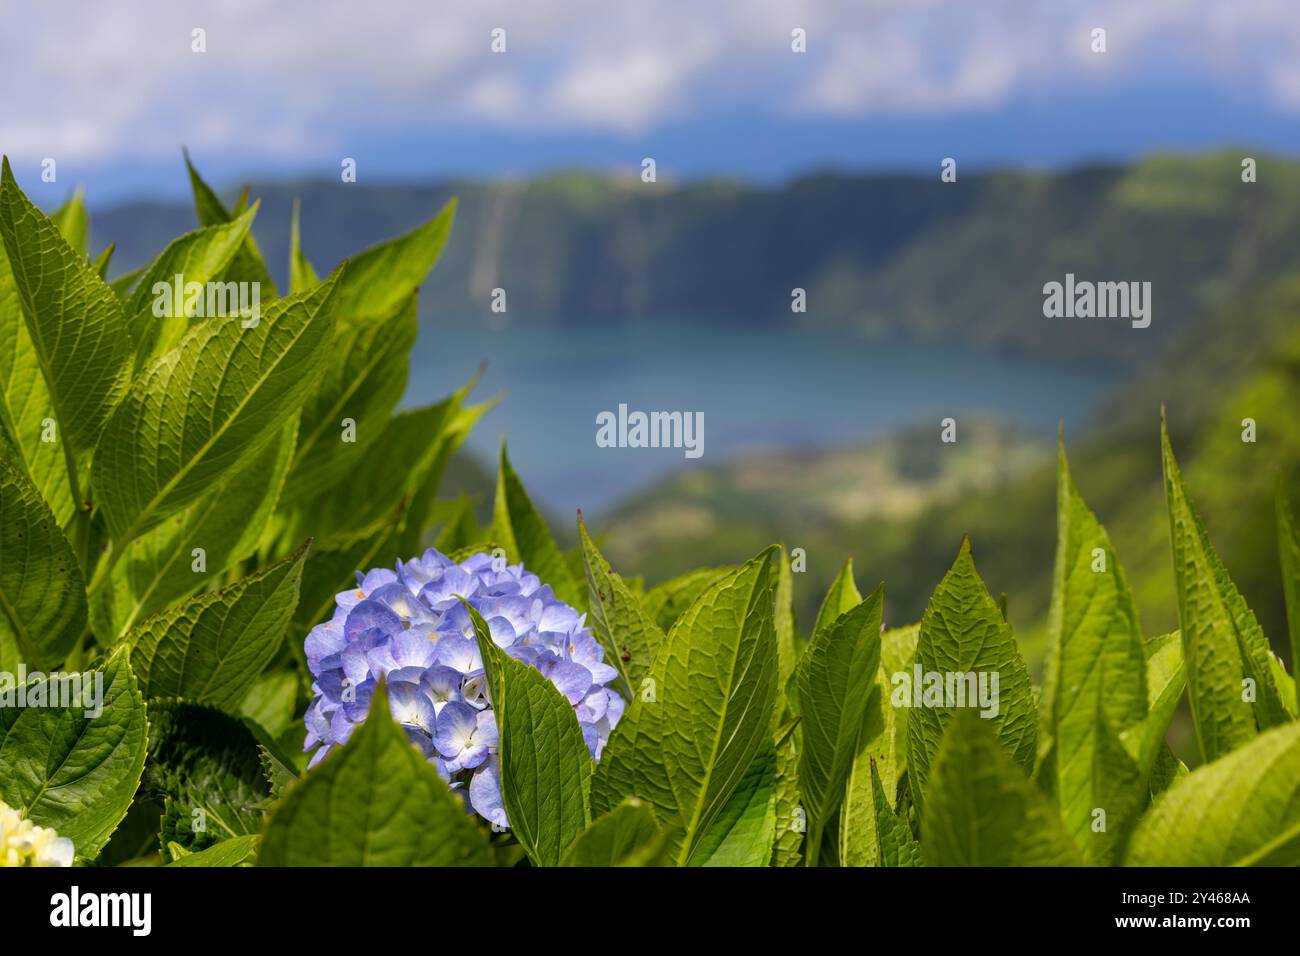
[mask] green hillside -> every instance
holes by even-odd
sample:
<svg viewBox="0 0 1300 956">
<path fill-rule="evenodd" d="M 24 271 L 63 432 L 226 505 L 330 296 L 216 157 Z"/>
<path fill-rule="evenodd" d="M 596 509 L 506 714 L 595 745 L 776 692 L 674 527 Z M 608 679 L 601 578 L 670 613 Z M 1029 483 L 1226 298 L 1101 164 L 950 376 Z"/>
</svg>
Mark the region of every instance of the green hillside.
<svg viewBox="0 0 1300 956">
<path fill-rule="evenodd" d="M 961 422 L 962 441 L 952 447 L 938 442 L 936 428 L 925 424 L 906 428 L 865 445 L 816 453 L 777 451 L 747 456 L 712 468 L 685 472 L 628 501 L 606 523 L 613 531 L 605 547 L 617 564 L 637 567 L 653 578 L 670 577 L 681 571 L 679 545 L 688 538 L 690 551 L 706 563 L 727 564 L 751 541 L 783 537 L 791 547 L 807 546 L 809 538 L 820 538 L 830 529 L 849 527 L 870 520 L 904 524 L 942 503 L 995 491 L 1050 464 L 1050 449 L 1034 436 L 981 419 Z"/>
</svg>

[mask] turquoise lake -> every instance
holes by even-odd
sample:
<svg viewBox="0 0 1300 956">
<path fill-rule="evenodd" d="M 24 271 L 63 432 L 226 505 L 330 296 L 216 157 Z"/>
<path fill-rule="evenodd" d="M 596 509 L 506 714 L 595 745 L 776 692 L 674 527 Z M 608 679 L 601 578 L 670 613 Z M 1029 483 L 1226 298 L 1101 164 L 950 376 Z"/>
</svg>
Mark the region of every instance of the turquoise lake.
<svg viewBox="0 0 1300 956">
<path fill-rule="evenodd" d="M 493 471 L 501 437 L 530 493 L 556 516 L 571 515 L 577 508 L 596 515 L 636 491 L 682 469 L 708 467 L 733 456 L 764 448 L 821 448 L 865 441 L 902 425 L 933 420 L 937 442 L 941 418 L 977 413 L 1052 435 L 1059 418 L 1076 430 L 1123 376 L 1121 370 L 1059 365 L 941 345 L 877 341 L 836 330 L 809 330 L 674 320 L 575 325 L 531 324 L 518 320 L 493 327 L 482 322 L 435 319 L 424 323 L 413 355 L 405 405 L 425 404 L 447 395 L 486 361 L 486 371 L 474 398 L 502 395 L 502 402 L 482 419 L 467 445 Z M 621 402 L 632 410 L 704 413 L 704 456 L 688 460 L 680 448 L 603 448 L 596 446 L 597 414 L 616 411 Z"/>
</svg>

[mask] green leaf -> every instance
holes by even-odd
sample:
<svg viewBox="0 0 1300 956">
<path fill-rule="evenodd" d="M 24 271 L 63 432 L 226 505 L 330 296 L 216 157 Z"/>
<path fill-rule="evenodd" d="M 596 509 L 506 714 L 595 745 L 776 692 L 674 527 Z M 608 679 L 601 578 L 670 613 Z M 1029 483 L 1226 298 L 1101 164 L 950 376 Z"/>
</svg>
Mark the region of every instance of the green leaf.
<svg viewBox="0 0 1300 956">
<path fill-rule="evenodd" d="M 401 541 L 402 553 L 413 553 L 423 550 L 428 539 L 428 534 L 441 520 L 440 502 L 437 497 L 442 478 L 452 457 L 465 441 L 480 418 L 497 403 L 495 399 L 463 407 L 463 403 L 477 383 L 478 374 L 451 397 L 452 408 L 437 444 L 436 453 L 430 457 L 428 467 L 412 474 L 407 494 L 408 516 Z"/>
<path fill-rule="evenodd" d="M 237 465 L 272 441 L 295 414 L 313 387 L 327 357 L 333 320 L 332 297 L 339 271 L 310 292 L 273 302 L 255 327 L 244 329 L 238 320 L 205 321 L 192 329 L 175 349 L 153 362 L 139 377 L 107 425 L 95 463 L 95 484 L 109 529 L 119 549 L 134 538 L 202 496 Z"/>
<path fill-rule="evenodd" d="M 883 587 L 878 587 L 867 599 L 818 628 L 795 673 L 801 723 L 799 782 L 808 818 L 808 865 L 816 865 L 822 834 L 843 800 L 848 775 L 858 749 L 868 701 L 873 691 L 880 660 L 880 637 L 884 595 Z M 847 566 L 843 593 L 857 592 Z"/>
<path fill-rule="evenodd" d="M 813 627 L 813 642 L 820 635 L 825 634 L 840 616 L 861 604 L 862 598 L 853 579 L 852 559 L 848 559 L 832 583 L 819 608 Z M 798 674 L 792 671 L 778 687 L 788 708 L 794 714 L 800 713 L 801 701 L 796 685 Z M 801 737 L 804 730 L 800 727 L 797 737 Z"/>
<path fill-rule="evenodd" d="M 341 324 L 346 325 L 358 319 L 392 314 L 425 279 L 439 257 L 450 234 L 457 204 L 454 198 L 434 218 L 403 235 L 369 248 L 352 258 L 347 279 L 340 287 L 338 308 Z"/>
<path fill-rule="evenodd" d="M 220 590 L 208 592 L 158 613 L 131 631 L 124 640 L 131 645 L 131 658 L 146 698 L 165 697 L 180 698 L 235 710 L 279 649 L 298 599 L 299 583 L 309 543 L 290 556 Z"/>
<path fill-rule="evenodd" d="M 885 631 L 881 636 L 881 661 L 874 691 L 868 701 L 857 752 L 846 784 L 844 802 L 840 809 L 838 860 L 844 866 L 919 865 L 919 855 L 913 860 L 907 847 L 912 838 L 907 821 L 893 814 L 893 806 L 906 771 L 908 743 L 907 722 L 908 707 L 894 705 L 891 692 L 894 676 L 910 670 L 919 638 L 919 624 Z M 896 864 L 882 858 L 890 834 L 886 824 L 898 818 L 905 833 L 893 841 L 902 856 Z M 883 819 L 874 781 L 878 781 L 889 814 Z"/>
<path fill-rule="evenodd" d="M 319 384 L 303 406 L 298 446 L 285 497 L 297 501 L 331 488 L 351 470 L 371 458 L 390 417 L 406 388 L 410 354 L 418 329 L 417 300 L 413 293 L 393 315 L 338 326 Z M 350 421 L 351 429 L 345 433 L 345 421 Z"/>
<path fill-rule="evenodd" d="M 1048 629 L 1050 651 L 1044 679 L 1041 750 L 1051 749 L 1050 780 L 1040 780 L 1055 797 L 1068 831 L 1092 862 L 1111 862 L 1100 855 L 1113 853 L 1113 840 L 1138 808 L 1134 800 L 1146 793 L 1146 780 L 1119 745 L 1119 735 L 1144 722 L 1147 715 L 1146 664 L 1137 612 L 1122 568 L 1105 530 L 1087 506 L 1070 475 L 1063 442 L 1058 440 L 1057 546 Z M 1100 808 L 1108 814 L 1104 840 L 1094 830 L 1094 813 Z"/>
<path fill-rule="evenodd" d="M 1285 664 L 1277 654 L 1271 654 L 1270 659 L 1270 669 L 1281 700 L 1288 713 L 1293 717 L 1300 713 L 1300 709 L 1297 705 L 1296 684 L 1294 677 L 1286 671 Z"/>
<path fill-rule="evenodd" d="M 1083 849 L 1086 862 L 1101 865 L 1113 865 L 1118 863 L 1133 827 L 1149 802 L 1149 771 L 1141 768 L 1123 744 L 1119 735 L 1111 726 L 1105 711 L 1099 706 L 1095 718 L 1097 726 L 1092 757 L 1091 790 L 1092 807 L 1088 808 L 1090 827 L 1078 833 L 1075 842 Z"/>
<path fill-rule="evenodd" d="M 874 759 L 869 767 L 875 822 L 874 832 L 877 839 L 877 865 L 883 867 L 917 867 L 923 865 L 921 846 L 914 840 L 908 823 L 895 813 L 883 787 Z"/>
<path fill-rule="evenodd" d="M 198 852 L 187 853 L 167 865 L 175 867 L 231 867 L 252 865 L 256 857 L 259 839 L 257 834 L 236 837 L 224 840 Z"/>
<path fill-rule="evenodd" d="M 434 513 L 430 516 L 432 521 L 441 526 L 434 540 L 433 547 L 445 554 L 472 546 L 482 538 L 482 530 L 478 527 L 474 512 L 474 500 L 468 495 L 461 495 L 453 500 L 437 502 Z"/>
<path fill-rule="evenodd" d="M 262 727 L 272 736 L 277 736 L 287 730 L 297 726 L 294 716 L 298 700 L 299 677 L 291 671 L 282 669 L 264 672 L 253 685 L 240 704 L 240 713 Z"/>
<path fill-rule="evenodd" d="M 1168 789 L 1179 779 L 1189 773 L 1188 769 L 1173 753 L 1167 745 L 1162 745 L 1158 751 L 1153 766 L 1149 781 L 1150 795 L 1154 798 Z"/>
<path fill-rule="evenodd" d="M 84 200 L 84 191 L 78 188 L 70 199 L 50 217 L 74 252 L 84 260 L 88 255 L 89 245 L 89 219 Z"/>
<path fill-rule="evenodd" d="M 109 287 L 120 302 L 125 303 L 134 285 L 143 273 L 144 269 L 142 267 L 123 274 L 109 282 Z"/>
<path fill-rule="evenodd" d="M 793 575 L 788 554 L 782 548 L 777 555 L 778 575 L 775 592 L 775 615 L 774 622 L 778 645 L 778 689 L 785 689 L 793 675 L 800 655 L 801 649 L 795 621 Z"/>
<path fill-rule="evenodd" d="M 773 855 L 776 833 L 776 751 L 769 743 L 753 760 L 723 810 L 702 836 L 690 861 L 692 866 L 719 867 L 763 867 L 768 865 Z"/>
<path fill-rule="evenodd" d="M 285 424 L 279 437 L 234 469 L 231 474 L 198 500 L 133 540 L 113 567 L 106 584 L 96 594 L 91 614 L 96 633 L 106 637 L 122 635 L 138 622 L 171 603 L 191 595 L 254 552 L 278 502 L 293 452 L 297 423 L 294 419 Z"/>
<path fill-rule="evenodd" d="M 877 674 L 867 704 L 857 742 L 856 752 L 847 776 L 842 804 L 839 811 L 838 858 L 840 865 L 858 867 L 883 865 L 880 857 L 883 834 L 878 832 L 880 816 L 874 789 L 885 786 L 889 795 L 888 804 L 891 810 L 900 772 L 898 754 L 900 743 L 905 747 L 905 738 L 900 739 L 897 727 L 897 716 L 907 713 L 904 709 L 894 707 L 890 700 L 889 685 L 883 666 Z"/>
<path fill-rule="evenodd" d="M 1300 528 L 1297 524 L 1282 481 L 1279 476 L 1276 493 L 1276 505 L 1280 559 L 1290 643 L 1292 669 L 1300 674 Z"/>
<path fill-rule="evenodd" d="M 1140 767 L 1150 769 L 1164 746 L 1165 737 L 1185 688 L 1185 675 L 1180 634 L 1176 631 L 1146 641 L 1143 648 L 1146 661 L 1147 715 L 1143 723 L 1120 733 L 1126 750 L 1135 756 Z"/>
<path fill-rule="evenodd" d="M 914 660 L 920 636 L 920 623 L 885 630 L 881 636 L 881 665 L 884 675 L 888 678 L 908 668 Z"/>
<path fill-rule="evenodd" d="M 397 537 L 401 554 L 418 548 L 432 508 L 433 497 L 447 463 L 483 406 L 460 406 L 473 382 L 435 405 L 401 411 L 386 422 L 374 446 L 385 450 L 383 455 L 361 455 L 335 485 L 306 500 L 285 498 L 292 506 L 282 540 L 293 544 L 309 536 L 323 540 L 355 536 L 357 530 L 387 519 L 400 508 L 404 527 Z M 390 461 L 403 461 L 403 468 L 391 468 Z"/>
<path fill-rule="evenodd" d="M 111 655 L 99 671 L 70 677 L 37 679 L 26 686 L 26 707 L 13 706 L 13 683 L 0 676 L 0 798 L 40 825 L 52 828 L 73 842 L 79 859 L 93 860 L 126 814 L 135 795 L 144 765 L 147 739 L 145 708 L 124 653 Z M 36 693 L 45 696 L 45 706 L 35 706 Z M 75 676 L 83 677 L 79 701 Z"/>
<path fill-rule="evenodd" d="M 604 813 L 626 796 L 635 795 L 652 803 L 661 819 L 681 824 L 675 855 L 677 865 L 688 864 L 698 844 L 725 807 L 757 754 L 771 742 L 771 722 L 776 699 L 777 650 L 773 619 L 772 547 L 705 591 L 675 623 L 651 666 L 649 692 L 637 696 L 610 737 L 593 781 L 593 808 Z"/>
<path fill-rule="evenodd" d="M 111 243 L 104 248 L 97 258 L 92 261 L 92 268 L 102 280 L 106 280 L 108 271 L 116 248 L 115 244 Z"/>
<path fill-rule="evenodd" d="M 996 715 L 987 719 L 1018 764 L 1027 770 L 1033 766 L 1035 754 L 1035 702 L 1027 671 L 1009 627 L 976 570 L 968 538 L 964 539 L 954 565 L 935 590 L 921 621 L 915 663 L 906 688 L 896 683 L 893 693 L 911 703 L 916 693 L 915 673 L 918 666 L 922 676 L 921 707 L 913 707 L 907 717 L 909 780 L 915 805 L 923 810 L 931 764 L 947 726 L 955 714 L 979 706 L 968 698 L 972 683 L 983 679 L 996 701 Z M 937 706 L 925 700 L 935 674 L 942 678 L 944 693 Z M 997 694 L 992 694 L 994 675 L 998 680 Z M 950 685 L 954 693 L 951 704 L 946 692 Z"/>
<path fill-rule="evenodd" d="M 814 638 L 831 626 L 839 616 L 861 603 L 862 599 L 853 580 L 852 560 L 848 559 L 823 599 L 813 626 Z M 792 713 L 798 714 L 800 705 L 799 696 L 793 684 L 796 677 L 792 669 L 779 686 L 786 706 Z M 790 652 L 788 649 L 780 654 L 789 656 Z M 802 730 L 797 736 L 801 736 Z"/>
<path fill-rule="evenodd" d="M 0 455 L 0 671 L 16 671 L 19 661 L 36 668 L 57 665 L 67 657 L 85 628 L 87 613 L 85 586 L 78 563 L 55 518 L 29 480 Z"/>
<path fill-rule="evenodd" d="M 305 770 L 311 756 L 302 750 L 303 734 L 301 719 L 293 720 L 291 716 L 288 724 L 275 739 L 268 730 L 246 713 L 242 722 L 254 738 L 263 777 L 269 786 L 271 800 L 278 800 L 286 788 L 298 779 Z M 297 681 L 297 675 L 284 671 L 283 674 Z"/>
<path fill-rule="evenodd" d="M 941 745 L 935 757 L 922 815 L 922 848 L 925 866 L 1058 866 L 1079 864 L 1078 851 L 1050 802 L 1026 776 L 1021 760 L 1007 751 L 992 720 L 981 719 L 975 711 L 967 709 L 949 719 Z"/>
<path fill-rule="evenodd" d="M 1273 682 L 1269 661 L 1270 647 L 1254 615 L 1230 579 L 1209 538 L 1184 485 L 1162 416 L 1161 436 L 1165 482 L 1189 701 L 1201 753 L 1208 763 L 1251 740 L 1259 731 L 1289 720 Z M 1253 682 L 1254 698 L 1246 701 L 1248 682 Z"/>
<path fill-rule="evenodd" d="M 774 835 L 771 864 L 778 867 L 797 866 L 802 863 L 807 814 L 802 806 L 798 778 L 799 750 L 795 702 L 790 699 L 790 685 L 802 648 L 795 621 L 793 575 L 789 555 L 781 548 L 776 556 L 778 573 L 774 596 L 775 607 L 774 626 L 777 640 L 778 662 L 778 697 L 773 712 L 773 723 L 775 754 Z"/>
<path fill-rule="evenodd" d="M 230 264 L 227 279 L 234 281 L 258 282 L 263 292 L 263 298 L 269 301 L 277 296 L 277 291 L 254 237 L 250 233 Z M 197 214 L 201 226 L 211 226 L 229 223 L 234 217 L 224 206 L 213 190 L 204 182 L 191 162 L 187 150 L 184 157 L 188 171 Z"/>
<path fill-rule="evenodd" d="M 300 769 L 292 763 L 282 759 L 264 745 L 259 745 L 259 755 L 261 759 L 263 774 L 269 785 L 272 799 L 277 800 L 283 795 L 284 791 L 300 777 L 301 773 Z"/>
<path fill-rule="evenodd" d="M 136 343 L 135 368 L 141 368 L 179 343 L 196 320 L 233 321 L 237 318 L 240 300 L 237 288 L 221 287 L 222 302 L 213 301 L 221 308 L 215 316 L 208 313 L 208 284 L 221 278 L 248 235 L 257 210 L 257 205 L 229 223 L 205 227 L 186 234 L 171 242 L 149 267 L 126 301 L 124 308 L 128 330 Z M 199 297 L 191 301 L 184 288 L 191 283 L 197 283 L 204 288 Z M 172 290 L 164 301 L 156 290 L 158 283 Z M 179 296 L 175 287 L 178 274 L 182 284 Z M 169 305 L 167 309 L 159 311 L 160 305 Z"/>
<path fill-rule="evenodd" d="M 501 449 L 493 521 L 489 536 L 503 547 L 511 560 L 522 561 L 530 572 L 537 574 L 542 581 L 551 585 L 559 599 L 580 610 L 585 609 L 586 602 L 546 524 L 534 507 L 517 475 L 511 467 L 504 443 Z"/>
<path fill-rule="evenodd" d="M 165 861 L 159 851 L 159 835 L 162 805 L 143 797 L 138 790 L 128 811 L 94 861 L 96 867 L 113 867 L 135 865 L 159 865 Z"/>
<path fill-rule="evenodd" d="M 644 609 L 666 635 L 678 618 L 707 590 L 725 577 L 735 573 L 736 567 L 708 568 L 691 571 L 648 590 L 642 599 Z"/>
<path fill-rule="evenodd" d="M 881 635 L 881 669 L 886 688 L 881 707 L 889 706 L 895 730 L 895 743 L 892 757 L 894 770 L 892 783 L 889 775 L 883 778 L 886 784 L 891 786 L 901 778 L 907 766 L 909 739 L 907 724 L 908 708 L 892 705 L 893 676 L 909 670 L 915 659 L 920 633 L 920 624 L 914 624 L 887 630 Z"/>
<path fill-rule="evenodd" d="M 1158 799 L 1139 824 L 1131 840 L 1126 864 L 1140 866 L 1300 866 L 1300 723 L 1292 722 L 1262 733 L 1233 752 L 1178 779 Z"/>
<path fill-rule="evenodd" d="M 563 865 L 569 867 L 638 867 L 659 865 L 664 855 L 667 833 L 660 828 L 648 805 L 634 797 L 627 799 L 595 821 L 579 835 L 565 855 Z"/>
<path fill-rule="evenodd" d="M 558 866 L 568 848 L 590 822 L 590 784 L 592 760 L 572 706 L 540 671 L 511 657 L 495 644 L 484 620 L 474 608 L 461 599 L 473 623 L 499 733 L 498 753 L 502 796 L 509 826 L 536 866 Z"/>
<path fill-rule="evenodd" d="M 855 584 L 851 558 L 844 565 L 829 589 L 820 606 L 813 628 L 814 642 L 818 634 L 826 631 L 844 614 L 861 604 L 863 600 Z"/>
<path fill-rule="evenodd" d="M 26 327 L 20 302 L 4 249 L 0 242 L 0 433 L 7 435 L 14 464 L 28 476 L 53 513 L 60 526 L 65 526 L 77 508 L 68 474 L 69 460 L 60 441 L 55 408 L 43 374 L 39 355 Z M 55 441 L 42 440 L 51 435 L 51 425 Z"/>
<path fill-rule="evenodd" d="M 797 769 L 799 760 L 797 735 L 792 724 L 786 733 L 778 731 L 776 736 L 775 825 L 776 829 L 772 859 L 772 866 L 799 866 L 802 861 L 802 852 L 806 827 L 806 813 L 801 806 Z"/>
<path fill-rule="evenodd" d="M 580 512 L 578 524 L 587 583 L 591 631 L 604 649 L 608 661 L 618 670 L 629 693 L 639 690 L 642 681 L 648 673 L 653 656 L 664 641 L 664 633 L 647 613 L 640 602 L 598 550 L 589 535 Z"/>
<path fill-rule="evenodd" d="M 462 804 L 390 716 L 386 690 L 382 684 L 375 690 L 368 718 L 345 745 L 333 749 L 317 767 L 288 789 L 265 827 L 257 864 L 263 866 L 491 866 L 493 858 L 486 838 L 468 816 Z"/>
<path fill-rule="evenodd" d="M 148 759 L 142 783 L 142 795 L 164 806 L 159 839 L 163 847 L 173 842 L 190 852 L 200 851 L 232 837 L 257 834 L 261 829 L 262 815 L 255 807 L 265 801 L 270 791 L 262 772 L 260 753 L 254 736 L 240 719 L 211 707 L 180 700 L 158 700 L 148 702 L 150 719 Z"/>
<path fill-rule="evenodd" d="M 78 456 L 91 451 L 113 408 L 126 393 L 130 375 L 130 345 L 119 301 L 89 265 L 64 239 L 55 223 L 41 214 L 18 188 L 6 158 L 0 177 L 0 232 L 26 326 L 50 399 L 70 473 Z"/>
<path fill-rule="evenodd" d="M 917 650 L 920 624 L 898 627 L 880 634 L 880 667 L 858 738 L 858 748 L 844 793 L 844 803 L 840 807 L 840 833 L 839 860 L 841 866 L 919 865 L 919 861 L 891 864 L 881 861 L 881 842 L 887 835 L 881 828 L 879 808 L 872 776 L 878 777 L 891 811 L 907 766 L 907 707 L 894 705 L 891 691 L 894 675 L 909 671 Z"/>
<path fill-rule="evenodd" d="M 300 224 L 300 203 L 296 198 L 293 203 L 290 236 L 289 268 L 290 294 L 306 290 L 319 282 L 319 276 L 301 249 Z"/>
</svg>

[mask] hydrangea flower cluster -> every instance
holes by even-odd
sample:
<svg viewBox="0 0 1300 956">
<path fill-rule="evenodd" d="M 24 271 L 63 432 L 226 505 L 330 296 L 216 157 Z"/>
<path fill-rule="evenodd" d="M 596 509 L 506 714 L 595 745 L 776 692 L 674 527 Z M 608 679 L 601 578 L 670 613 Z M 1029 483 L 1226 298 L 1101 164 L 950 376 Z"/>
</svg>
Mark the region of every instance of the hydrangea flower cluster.
<svg viewBox="0 0 1300 956">
<path fill-rule="evenodd" d="M 39 826 L 24 818 L 20 812 L 0 800 L 0 867 L 32 866 L 37 867 L 71 867 L 75 851 L 72 840 L 59 836 L 54 829 Z"/>
<path fill-rule="evenodd" d="M 496 717 L 486 696 L 485 674 L 470 615 L 457 596 L 463 597 L 485 619 L 494 642 L 511 656 L 541 671 L 572 705 L 590 753 L 598 760 L 610 733 L 624 712 L 625 700 L 608 685 L 618 677 L 581 616 L 521 564 L 505 566 L 483 552 L 458 563 L 432 548 L 421 557 L 357 575 L 358 587 L 338 594 L 333 619 L 310 630 L 304 648 L 313 679 L 314 698 L 306 713 L 306 751 L 318 747 L 310 762 L 314 767 L 333 746 L 345 743 L 366 716 L 378 678 L 385 678 L 392 715 L 452 787 L 466 796 L 473 810 L 496 826 L 508 827 L 500 790 Z"/>
</svg>

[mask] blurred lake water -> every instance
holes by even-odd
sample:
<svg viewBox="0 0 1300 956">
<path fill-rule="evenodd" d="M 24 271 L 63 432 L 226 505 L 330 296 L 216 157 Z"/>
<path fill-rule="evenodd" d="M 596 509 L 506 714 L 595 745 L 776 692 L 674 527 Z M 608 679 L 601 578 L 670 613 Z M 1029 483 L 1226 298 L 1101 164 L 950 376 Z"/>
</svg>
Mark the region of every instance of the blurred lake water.
<svg viewBox="0 0 1300 956">
<path fill-rule="evenodd" d="M 1059 418 L 1076 430 L 1124 373 L 1118 369 L 1052 364 L 938 344 L 883 342 L 836 330 L 809 330 L 674 319 L 652 322 L 564 325 L 515 321 L 493 326 L 478 320 L 438 320 L 424 324 L 413 354 L 405 405 L 425 404 L 447 395 L 486 361 L 486 372 L 474 398 L 503 393 L 503 401 L 482 419 L 467 445 L 493 473 L 501 436 L 507 440 L 512 461 L 533 497 L 558 516 L 569 517 L 578 507 L 595 516 L 635 491 L 683 469 L 706 467 L 749 450 L 817 448 L 864 442 L 900 426 L 933 419 L 937 442 L 942 417 L 960 417 L 974 413 L 1051 435 Z M 597 414 L 617 411 L 621 402 L 632 410 L 704 412 L 704 455 L 688 461 L 681 448 L 601 448 L 596 445 Z"/>
</svg>

